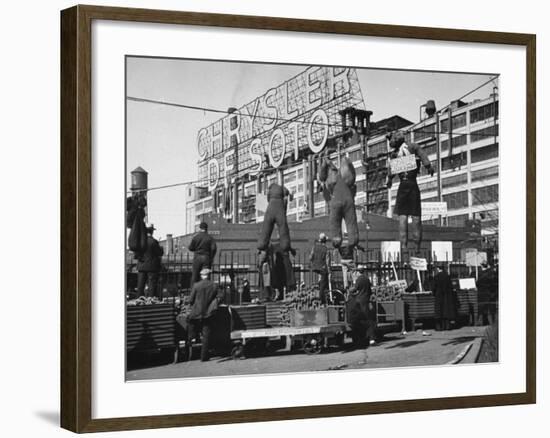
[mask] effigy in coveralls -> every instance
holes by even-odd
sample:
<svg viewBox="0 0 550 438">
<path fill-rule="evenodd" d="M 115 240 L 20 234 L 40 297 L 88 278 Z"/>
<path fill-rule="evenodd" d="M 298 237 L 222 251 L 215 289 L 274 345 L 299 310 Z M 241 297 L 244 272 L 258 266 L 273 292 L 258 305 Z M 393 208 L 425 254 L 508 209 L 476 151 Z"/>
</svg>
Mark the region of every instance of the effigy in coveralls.
<svg viewBox="0 0 550 438">
<path fill-rule="evenodd" d="M 291 247 L 289 228 L 286 216 L 287 202 L 290 195 L 288 189 L 278 184 L 272 183 L 268 189 L 268 206 L 265 213 L 259 238 L 257 248 L 260 252 L 262 260 L 265 258 L 275 224 L 277 224 L 279 236 L 279 241 L 281 252 L 288 252 Z"/>
<path fill-rule="evenodd" d="M 334 247 L 340 248 L 342 244 L 342 221 L 345 221 L 348 237 L 348 246 L 351 250 L 358 245 L 359 237 L 354 197 L 355 199 L 356 189 L 355 180 L 356 176 L 354 167 L 351 161 L 347 158 L 342 158 L 339 169 L 329 160 L 325 158 L 322 163 L 319 170 L 318 179 L 324 187 L 325 200 L 329 203 L 329 216 L 330 230 Z"/>
<path fill-rule="evenodd" d="M 410 142 L 405 142 L 404 134 L 400 131 L 396 131 L 389 136 L 391 150 L 390 153 L 390 159 L 397 158 L 412 154 L 416 156 L 416 168 L 406 172 L 399 173 L 400 182 L 397 194 L 394 210 L 394 214 L 399 217 L 399 238 L 403 252 L 408 251 L 409 233 L 409 226 L 408 219 L 411 218 L 410 228 L 412 241 L 416 246 L 417 252 L 420 248 L 422 237 L 421 210 L 421 197 L 419 188 L 417 182 L 417 176 L 420 170 L 421 163 L 425 166 L 431 176 L 433 176 L 434 170 L 424 150 L 417 144 Z M 390 174 L 392 170 L 388 169 L 388 176 L 387 187 L 391 188 L 394 175 Z"/>
</svg>

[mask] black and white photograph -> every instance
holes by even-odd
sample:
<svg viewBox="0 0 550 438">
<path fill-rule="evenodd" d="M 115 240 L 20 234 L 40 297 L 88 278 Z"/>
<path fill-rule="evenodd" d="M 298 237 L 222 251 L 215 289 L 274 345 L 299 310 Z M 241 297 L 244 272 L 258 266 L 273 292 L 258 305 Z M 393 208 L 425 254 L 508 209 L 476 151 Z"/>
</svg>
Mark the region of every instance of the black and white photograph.
<svg viewBox="0 0 550 438">
<path fill-rule="evenodd" d="M 125 240 L 125 297 L 126 381 L 285 373 L 342 372 L 363 369 L 432 366 L 459 366 L 499 361 L 499 72 L 418 71 L 346 66 L 280 64 L 127 55 L 125 60 L 126 158 L 126 215 L 120 230 Z"/>
</svg>

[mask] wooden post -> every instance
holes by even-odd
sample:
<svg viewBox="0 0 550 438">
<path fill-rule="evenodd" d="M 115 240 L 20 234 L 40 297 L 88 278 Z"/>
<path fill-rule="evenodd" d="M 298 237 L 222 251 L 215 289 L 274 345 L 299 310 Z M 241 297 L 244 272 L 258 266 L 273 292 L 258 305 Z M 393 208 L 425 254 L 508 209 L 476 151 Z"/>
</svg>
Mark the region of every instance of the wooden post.
<svg viewBox="0 0 550 438">
<path fill-rule="evenodd" d="M 419 292 L 423 292 L 423 290 L 421 278 L 420 271 L 418 270 L 416 270 L 417 274 L 418 281 L 419 287 Z"/>
</svg>

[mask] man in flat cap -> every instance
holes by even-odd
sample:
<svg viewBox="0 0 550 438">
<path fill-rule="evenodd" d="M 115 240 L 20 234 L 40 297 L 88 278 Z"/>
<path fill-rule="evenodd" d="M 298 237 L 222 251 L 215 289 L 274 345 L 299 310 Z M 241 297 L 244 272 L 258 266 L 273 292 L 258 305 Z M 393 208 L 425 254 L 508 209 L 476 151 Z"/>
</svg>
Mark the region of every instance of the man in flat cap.
<svg viewBox="0 0 550 438">
<path fill-rule="evenodd" d="M 146 228 L 147 234 L 147 240 L 145 250 L 140 256 L 137 263 L 138 277 L 138 286 L 137 288 L 138 296 L 145 296 L 145 286 L 148 281 L 148 287 L 147 296 L 162 298 L 158 294 L 159 273 L 161 269 L 161 258 L 164 253 L 163 248 L 153 236 L 155 228 L 153 224 L 152 224 Z"/>
<path fill-rule="evenodd" d="M 202 342 L 201 351 L 201 361 L 209 361 L 209 350 L 210 336 L 212 328 L 212 323 L 214 315 L 218 308 L 218 290 L 215 284 L 209 279 L 211 271 L 209 268 L 203 268 L 200 272 L 200 281 L 196 282 L 193 286 L 189 302 L 192 307 L 189 315 L 190 327 L 191 328 L 190 339 L 196 339 L 199 332 L 201 333 Z"/>
<path fill-rule="evenodd" d="M 202 221 L 199 226 L 199 231 L 192 239 L 188 249 L 194 253 L 192 270 L 191 287 L 199 280 L 199 274 L 203 268 L 211 268 L 217 250 L 217 246 L 215 240 L 208 232 L 208 224 Z"/>
</svg>

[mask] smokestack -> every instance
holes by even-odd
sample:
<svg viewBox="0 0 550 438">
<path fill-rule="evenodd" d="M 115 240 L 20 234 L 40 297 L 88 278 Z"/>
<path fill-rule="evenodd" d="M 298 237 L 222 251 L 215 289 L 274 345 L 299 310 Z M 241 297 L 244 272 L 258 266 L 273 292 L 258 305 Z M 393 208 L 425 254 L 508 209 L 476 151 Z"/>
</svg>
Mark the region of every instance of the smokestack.
<svg viewBox="0 0 550 438">
<path fill-rule="evenodd" d="M 228 114 L 232 115 L 229 120 L 229 127 L 231 131 L 235 130 L 237 127 L 238 120 L 237 118 L 237 114 L 233 113 L 237 112 L 237 108 L 233 107 L 229 107 L 227 111 Z M 232 135 L 230 139 L 230 146 L 232 147 L 236 147 L 237 145 L 237 140 L 236 135 Z"/>
</svg>

